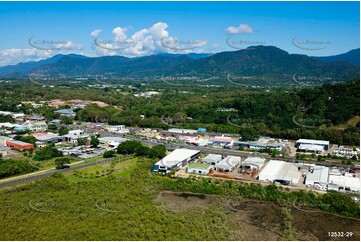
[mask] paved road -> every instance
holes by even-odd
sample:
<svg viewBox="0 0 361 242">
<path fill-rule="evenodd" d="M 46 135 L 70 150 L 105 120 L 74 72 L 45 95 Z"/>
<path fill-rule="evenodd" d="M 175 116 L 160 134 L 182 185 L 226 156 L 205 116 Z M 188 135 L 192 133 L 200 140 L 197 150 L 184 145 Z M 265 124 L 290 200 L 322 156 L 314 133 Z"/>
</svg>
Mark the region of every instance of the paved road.
<svg viewBox="0 0 361 242">
<path fill-rule="evenodd" d="M 80 169 L 88 167 L 102 164 L 107 163 L 116 158 L 114 157 L 110 158 L 90 163 L 85 163 L 85 164 L 72 167 L 66 169 L 56 170 L 50 170 L 50 171 L 43 174 L 35 175 L 27 174 L 30 176 L 28 177 L 23 178 L 12 180 L 14 181 L 4 182 L 0 183 L 0 188 L 2 188 L 14 186 L 27 182 L 33 181 L 46 177 L 50 176 L 56 173 L 63 173 Z"/>
</svg>

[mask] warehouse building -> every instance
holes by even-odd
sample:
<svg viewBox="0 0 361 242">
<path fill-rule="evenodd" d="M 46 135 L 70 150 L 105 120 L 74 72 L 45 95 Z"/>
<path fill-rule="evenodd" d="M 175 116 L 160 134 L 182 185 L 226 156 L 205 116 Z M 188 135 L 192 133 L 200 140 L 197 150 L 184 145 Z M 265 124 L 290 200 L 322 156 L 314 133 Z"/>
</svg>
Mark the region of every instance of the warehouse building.
<svg viewBox="0 0 361 242">
<path fill-rule="evenodd" d="M 321 153 L 328 150 L 330 145 L 329 141 L 320 140 L 304 139 L 300 139 L 296 141 L 295 146 L 296 147 L 298 151 L 302 152 Z"/>
<path fill-rule="evenodd" d="M 6 146 L 12 149 L 17 150 L 28 150 L 34 148 L 34 145 L 29 143 L 24 142 L 15 140 L 9 140 L 7 141 L 6 142 Z"/>
<path fill-rule="evenodd" d="M 202 159 L 202 162 L 205 164 L 215 165 L 221 161 L 222 159 L 222 155 L 214 154 L 210 154 L 208 155 Z"/>
<path fill-rule="evenodd" d="M 215 137 L 208 139 L 214 144 L 212 145 L 219 146 L 226 146 L 233 145 L 234 141 L 231 139 L 233 138 L 220 136 L 215 136 Z"/>
<path fill-rule="evenodd" d="M 212 169 L 213 166 L 209 164 L 208 164 L 193 163 L 188 166 L 187 171 L 189 173 L 194 173 L 198 174 L 207 175 Z"/>
<path fill-rule="evenodd" d="M 261 171 L 259 175 L 259 180 L 271 182 L 276 182 L 280 183 L 284 185 L 287 185 L 291 183 L 298 183 L 298 182 L 300 178 L 301 174 L 298 170 L 298 167 L 292 163 L 289 163 L 284 161 L 274 160 L 270 160 L 267 164 Z"/>
<path fill-rule="evenodd" d="M 320 186 L 327 186 L 328 182 L 329 168 L 324 166 L 319 166 L 315 165 L 317 166 L 310 167 L 310 170 L 306 175 L 305 185 L 309 187 Z"/>
<path fill-rule="evenodd" d="M 238 167 L 241 161 L 241 158 L 237 156 L 229 156 L 221 160 L 217 165 L 216 163 L 215 168 L 217 171 L 226 172 L 231 172 L 235 169 L 234 168 Z"/>
<path fill-rule="evenodd" d="M 249 157 L 242 161 L 241 163 L 241 167 L 239 167 L 243 170 L 254 169 L 259 170 L 263 167 L 266 160 L 265 158 L 257 157 Z"/>
<path fill-rule="evenodd" d="M 358 177 L 354 177 L 354 176 L 350 174 L 347 174 L 343 175 L 329 175 L 328 184 L 328 190 L 332 190 L 344 192 L 348 192 L 359 193 L 360 191 L 360 178 Z"/>
<path fill-rule="evenodd" d="M 182 149 L 175 149 L 175 150 L 162 159 L 156 163 L 154 164 L 153 169 L 155 171 L 167 172 L 167 173 L 174 169 L 184 166 L 188 164 L 195 159 L 200 156 L 200 151 L 198 150 Z"/>
</svg>

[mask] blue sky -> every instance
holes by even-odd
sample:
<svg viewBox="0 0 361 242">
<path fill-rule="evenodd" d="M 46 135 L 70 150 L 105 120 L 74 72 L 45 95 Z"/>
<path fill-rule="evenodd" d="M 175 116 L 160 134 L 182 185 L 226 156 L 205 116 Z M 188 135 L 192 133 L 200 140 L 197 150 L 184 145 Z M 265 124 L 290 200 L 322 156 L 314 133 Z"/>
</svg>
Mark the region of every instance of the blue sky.
<svg viewBox="0 0 361 242">
<path fill-rule="evenodd" d="M 0 2 L 0 66 L 26 61 L 43 59 L 59 53 L 78 53 L 90 56 L 115 55 L 138 56 L 167 52 L 172 53 L 207 52 L 234 51 L 253 44 L 274 45 L 289 52 L 317 56 L 324 56 L 342 53 L 360 46 L 360 2 L 130 2 Z"/>
</svg>

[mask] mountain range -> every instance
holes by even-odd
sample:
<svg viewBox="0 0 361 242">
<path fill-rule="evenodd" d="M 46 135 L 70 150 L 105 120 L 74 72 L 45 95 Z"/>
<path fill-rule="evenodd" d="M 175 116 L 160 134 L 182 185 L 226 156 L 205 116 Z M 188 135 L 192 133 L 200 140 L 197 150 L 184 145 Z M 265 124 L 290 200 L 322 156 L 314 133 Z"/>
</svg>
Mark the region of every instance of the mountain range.
<svg viewBox="0 0 361 242">
<path fill-rule="evenodd" d="M 326 57 L 313 57 L 297 54 L 292 54 L 273 46 L 253 46 L 243 50 L 222 52 L 214 54 L 199 54 L 195 53 L 187 54 L 160 54 L 141 57 L 130 58 L 122 56 L 88 57 L 74 54 L 66 55 L 57 55 L 45 60 L 34 62 L 21 63 L 11 66 L 0 67 L 0 77 L 15 78 L 22 78 L 26 77 L 31 73 L 39 73 L 49 75 L 57 75 L 62 74 L 68 76 L 80 76 L 113 73 L 120 77 L 155 77 L 163 75 L 172 76 L 196 76 L 203 77 L 224 76 L 228 74 L 244 76 L 285 75 L 291 75 L 295 74 L 322 77 L 328 77 L 341 81 L 345 81 L 359 76 L 359 66 L 355 60 L 358 54 L 359 59 L 359 49 L 341 55 Z"/>
</svg>

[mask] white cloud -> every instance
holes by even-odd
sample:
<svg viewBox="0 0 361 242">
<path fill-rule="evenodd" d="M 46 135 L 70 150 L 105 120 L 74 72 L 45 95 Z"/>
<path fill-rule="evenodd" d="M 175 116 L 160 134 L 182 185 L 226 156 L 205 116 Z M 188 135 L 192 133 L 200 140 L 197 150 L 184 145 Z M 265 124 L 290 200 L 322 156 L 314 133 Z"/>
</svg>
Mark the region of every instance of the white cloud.
<svg viewBox="0 0 361 242">
<path fill-rule="evenodd" d="M 170 53 L 178 53 L 203 52 L 200 48 L 206 45 L 208 41 L 200 40 L 179 40 L 171 36 L 167 30 L 168 26 L 166 23 L 158 22 L 149 28 L 142 29 L 133 33 L 129 38 L 126 33 L 130 27 L 125 28 L 117 27 L 112 30 L 114 37 L 113 39 L 109 40 L 102 39 L 98 34 L 102 31 L 99 29 L 95 30 L 89 34 L 94 38 L 94 47 L 98 55 L 114 55 L 137 56 L 147 55 L 165 52 Z"/>
<path fill-rule="evenodd" d="M 33 48 L 34 49 L 11 49 L 1 50 L 0 53 L 0 66 L 13 65 L 21 62 L 36 61 L 37 61 L 51 57 L 54 55 L 53 51 L 46 51 Z"/>
<path fill-rule="evenodd" d="M 245 24 L 241 24 L 237 27 L 235 27 L 231 26 L 226 28 L 226 32 L 230 34 L 234 34 L 247 33 L 253 33 L 253 30 L 249 25 Z"/>
</svg>

